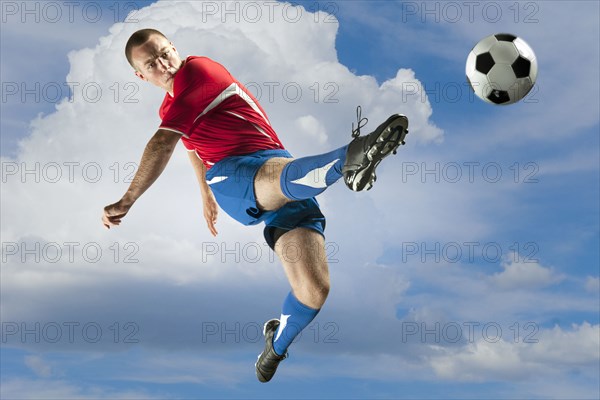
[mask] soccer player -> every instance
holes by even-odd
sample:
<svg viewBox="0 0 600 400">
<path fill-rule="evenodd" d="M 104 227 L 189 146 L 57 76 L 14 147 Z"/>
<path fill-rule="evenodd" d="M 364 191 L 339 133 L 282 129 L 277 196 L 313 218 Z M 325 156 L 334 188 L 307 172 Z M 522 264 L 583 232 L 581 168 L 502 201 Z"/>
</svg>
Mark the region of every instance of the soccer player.
<svg viewBox="0 0 600 400">
<path fill-rule="evenodd" d="M 297 335 L 314 319 L 326 300 L 330 285 L 324 238 L 325 220 L 315 197 L 342 177 L 349 188 L 355 191 L 369 190 L 376 178 L 374 170 L 384 157 L 395 152 L 407 134 L 408 118 L 395 113 L 369 135 L 361 136 L 360 129 L 366 122 L 357 109 L 358 127 L 352 130 L 353 139 L 348 145 L 324 154 L 294 159 L 282 144 L 263 109 L 253 95 L 221 65 L 206 57 L 190 56 L 183 60 L 172 43 L 159 30 L 143 29 L 132 34 L 126 45 L 125 54 L 138 77 L 167 91 L 159 111 L 162 122 L 146 146 L 138 169 L 127 191 L 119 201 L 104 208 L 102 220 L 106 228 L 119 225 L 134 203 L 155 181 L 165 168 L 179 140 L 186 148 L 200 186 L 204 217 L 212 235 L 217 236 L 216 224 L 219 206 L 233 218 L 245 225 L 265 223 L 264 235 L 267 243 L 279 257 L 292 289 L 284 300 L 280 318 L 267 321 L 264 326 L 265 346 L 255 365 L 257 378 L 262 382 L 269 382 L 280 362 L 286 358 L 288 347 Z M 285 256 L 290 247 L 296 250 L 294 258 Z"/>
</svg>

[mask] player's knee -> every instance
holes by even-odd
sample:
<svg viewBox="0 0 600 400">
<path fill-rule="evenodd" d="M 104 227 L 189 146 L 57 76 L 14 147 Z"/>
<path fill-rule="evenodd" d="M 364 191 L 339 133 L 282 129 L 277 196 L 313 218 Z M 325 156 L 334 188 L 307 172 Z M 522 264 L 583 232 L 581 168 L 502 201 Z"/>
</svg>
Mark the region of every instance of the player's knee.
<svg viewBox="0 0 600 400">
<path fill-rule="evenodd" d="M 312 290 L 313 295 L 315 299 L 315 302 L 320 304 L 320 305 L 324 304 L 327 298 L 330 291 L 330 284 L 329 279 L 321 279 L 314 283 Z"/>
<path fill-rule="evenodd" d="M 274 182 L 279 180 L 282 171 L 286 164 L 288 164 L 292 159 L 276 157 L 268 160 L 262 165 L 257 174 L 255 180 L 257 181 L 270 182 Z"/>
<path fill-rule="evenodd" d="M 319 292 L 323 302 L 324 303 L 328 296 L 330 291 L 330 286 L 329 282 L 327 282 L 320 287 Z"/>
</svg>

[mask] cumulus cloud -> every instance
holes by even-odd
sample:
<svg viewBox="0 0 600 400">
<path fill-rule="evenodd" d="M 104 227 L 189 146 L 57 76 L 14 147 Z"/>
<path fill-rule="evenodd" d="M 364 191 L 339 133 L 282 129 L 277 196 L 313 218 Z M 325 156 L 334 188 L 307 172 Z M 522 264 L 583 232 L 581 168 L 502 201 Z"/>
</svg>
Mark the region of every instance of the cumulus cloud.
<svg viewBox="0 0 600 400">
<path fill-rule="evenodd" d="M 42 357 L 31 355 L 25 357 L 24 362 L 37 376 L 44 378 L 51 376 L 51 367 L 43 361 Z"/>
<path fill-rule="evenodd" d="M 0 392 L 3 398 L 30 400 L 28 399 L 87 399 L 91 400 L 96 399 L 161 399 L 160 395 L 153 395 L 142 391 L 126 390 L 121 391 L 102 388 L 97 386 L 93 387 L 84 387 L 80 384 L 64 380 L 50 381 L 51 380 L 17 379 L 8 379 L 2 381 Z"/>
<path fill-rule="evenodd" d="M 584 286 L 587 291 L 594 292 L 599 292 L 600 290 L 600 278 L 596 277 L 588 276 L 586 279 L 585 284 Z"/>
<path fill-rule="evenodd" d="M 539 342 L 527 348 L 527 358 L 533 361 L 550 365 L 559 361 L 571 365 L 587 365 L 598 367 L 598 361 L 600 358 L 600 329 L 599 325 L 593 325 L 587 322 L 579 324 L 572 324 L 571 329 L 566 330 L 556 326 L 551 329 L 547 330 L 541 332 Z"/>
<path fill-rule="evenodd" d="M 439 354 L 431 357 L 430 362 L 432 367 L 439 376 L 448 379 L 473 381 L 492 380 L 526 380 L 534 376 L 548 376 L 559 375 L 562 367 L 570 364 L 576 369 L 581 366 L 588 366 L 590 376 L 598 372 L 598 360 L 600 356 L 600 327 L 586 322 L 579 325 L 573 325 L 570 331 L 557 327 L 536 331 L 535 337 L 525 341 L 521 338 L 512 341 L 506 338 L 500 340 L 480 339 L 459 349 L 444 348 L 438 347 Z"/>
<path fill-rule="evenodd" d="M 508 343 L 503 341 L 495 343 L 491 343 L 481 340 L 474 344 L 469 345 L 468 348 L 448 354 L 446 349 L 440 348 L 441 352 L 446 354 L 431 358 L 431 363 L 432 367 L 440 377 L 448 379 L 481 381 L 490 379 L 512 380 L 516 378 L 523 378 L 523 370 L 530 370 L 532 366 L 524 366 L 515 348 Z M 515 370 L 515 366 L 521 367 Z"/>
<path fill-rule="evenodd" d="M 503 289 L 528 289 L 545 287 L 559 282 L 565 278 L 551 269 L 552 268 L 545 267 L 534 261 L 513 254 L 512 256 L 505 257 L 502 263 L 500 264 L 503 269 L 502 272 L 494 274 L 490 279 L 494 284 Z"/>
</svg>

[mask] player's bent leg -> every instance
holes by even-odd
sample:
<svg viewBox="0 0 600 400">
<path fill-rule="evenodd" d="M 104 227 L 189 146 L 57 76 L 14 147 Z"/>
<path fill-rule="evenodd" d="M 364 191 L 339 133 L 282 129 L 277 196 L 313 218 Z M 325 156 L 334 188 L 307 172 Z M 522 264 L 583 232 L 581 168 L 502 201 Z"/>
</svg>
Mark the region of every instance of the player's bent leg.
<svg viewBox="0 0 600 400">
<path fill-rule="evenodd" d="M 282 170 L 280 180 L 280 185 L 282 193 L 288 198 L 294 200 L 302 200 L 315 197 L 324 191 L 342 177 L 342 170 L 346 157 L 348 145 L 326 153 L 307 157 L 298 158 L 287 164 Z"/>
<path fill-rule="evenodd" d="M 381 124 L 372 132 L 365 136 L 360 136 L 360 129 L 366 122 L 366 118 L 361 118 L 361 109 L 357 108 L 358 127 L 352 130 L 353 139 L 350 144 L 327 153 L 294 159 L 273 159 L 265 163 L 257 175 L 256 194 L 259 206 L 266 210 L 274 210 L 292 200 L 302 200 L 312 198 L 320 194 L 337 181 L 343 176 L 346 184 L 352 191 L 370 190 L 376 179 L 376 168 L 383 159 L 391 154 L 395 154 L 398 147 L 403 144 L 408 131 L 408 120 L 406 116 L 399 114 L 394 114 Z"/>
<path fill-rule="evenodd" d="M 328 153 L 294 159 L 277 157 L 267 160 L 258 171 L 255 177 L 254 187 L 258 206 L 263 210 L 269 211 L 277 209 L 289 202 L 308 199 L 316 196 L 342 177 L 342 168 L 344 164 L 347 146 L 345 146 Z"/>
<path fill-rule="evenodd" d="M 254 189 L 257 204 L 261 210 L 269 211 L 276 210 L 292 200 L 286 197 L 283 193 L 279 184 L 281 173 L 285 166 L 293 160 L 292 158 L 274 157 L 266 161 L 257 172 L 254 181 Z"/>
<path fill-rule="evenodd" d="M 384 158 L 391 154 L 395 154 L 398 146 L 405 144 L 404 140 L 408 132 L 408 118 L 401 114 L 393 114 L 372 132 L 365 136 L 360 136 L 360 128 L 366 124 L 367 118 L 361 118 L 361 110 L 360 105 L 357 109 L 358 127 L 351 130 L 353 139 L 349 145 L 342 147 L 331 152 L 315 156 L 299 158 L 287 164 L 282 170 L 281 183 L 281 190 L 286 197 L 295 200 L 300 200 L 317 196 L 343 176 L 346 184 L 353 191 L 369 190 L 376 179 L 375 169 Z"/>
<path fill-rule="evenodd" d="M 329 292 L 329 274 L 326 258 L 324 239 L 321 234 L 313 230 L 305 228 L 296 228 L 280 236 L 275 245 L 275 251 L 281 260 L 292 289 L 286 298 L 283 305 L 280 320 L 274 319 L 267 322 L 264 327 L 265 343 L 265 349 L 259 356 L 256 365 L 256 373 L 260 382 L 267 382 L 273 377 L 280 362 L 287 357 L 287 349 L 294 339 L 315 317 L 324 303 Z"/>
</svg>

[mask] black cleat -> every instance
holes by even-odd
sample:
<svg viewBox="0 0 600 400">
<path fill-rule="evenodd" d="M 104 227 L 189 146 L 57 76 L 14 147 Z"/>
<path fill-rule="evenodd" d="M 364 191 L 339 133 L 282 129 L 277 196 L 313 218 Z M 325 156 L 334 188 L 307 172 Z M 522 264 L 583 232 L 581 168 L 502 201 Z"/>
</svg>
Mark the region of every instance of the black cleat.
<svg viewBox="0 0 600 400">
<path fill-rule="evenodd" d="M 273 337 L 280 323 L 278 319 L 271 319 L 264 324 L 263 333 L 265 337 L 265 350 L 258 356 L 258 360 L 255 364 L 257 377 L 260 382 L 266 382 L 270 381 L 275 373 L 278 366 L 281 361 L 288 357 L 288 352 L 281 356 L 274 351 L 273 344 Z"/>
<path fill-rule="evenodd" d="M 405 144 L 404 140 L 408 132 L 408 120 L 406 116 L 399 114 L 394 114 L 372 132 L 365 136 L 360 136 L 360 128 L 366 124 L 367 118 L 361 118 L 361 109 L 359 105 L 357 111 L 358 127 L 352 131 L 353 140 L 349 145 L 347 150 L 345 163 L 342 169 L 345 183 L 351 190 L 355 191 L 370 190 L 376 178 L 375 169 L 381 161 L 391 153 L 395 154 L 398 147 Z"/>
</svg>

